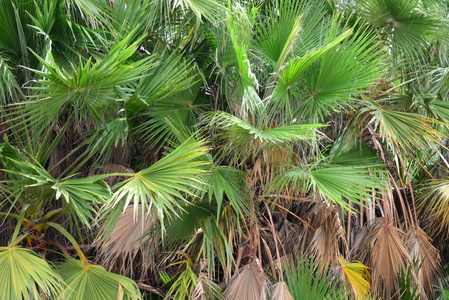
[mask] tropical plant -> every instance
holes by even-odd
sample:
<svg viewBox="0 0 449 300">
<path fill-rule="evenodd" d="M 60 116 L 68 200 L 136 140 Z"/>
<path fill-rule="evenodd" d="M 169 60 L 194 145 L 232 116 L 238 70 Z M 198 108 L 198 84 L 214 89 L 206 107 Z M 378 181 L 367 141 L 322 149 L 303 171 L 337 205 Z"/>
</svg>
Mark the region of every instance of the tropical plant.
<svg viewBox="0 0 449 300">
<path fill-rule="evenodd" d="M 278 0 L 274 1 L 204 0 L 155 1 L 145 0 L 0 0 L 0 213 L 1 219 L 0 238 L 0 298 L 131 299 L 304 299 L 376 298 L 385 299 L 445 297 L 444 287 L 435 288 L 445 275 L 442 267 L 448 263 L 448 184 L 449 58 L 449 9 L 446 0 L 372 0 L 364 1 Z"/>
</svg>

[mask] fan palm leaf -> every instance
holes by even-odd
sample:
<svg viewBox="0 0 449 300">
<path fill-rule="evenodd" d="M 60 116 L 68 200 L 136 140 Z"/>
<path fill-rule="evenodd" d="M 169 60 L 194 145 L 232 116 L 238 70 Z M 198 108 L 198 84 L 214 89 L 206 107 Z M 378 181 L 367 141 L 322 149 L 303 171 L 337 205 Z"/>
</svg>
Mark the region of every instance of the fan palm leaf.
<svg viewBox="0 0 449 300">
<path fill-rule="evenodd" d="M 187 140 L 166 156 L 148 168 L 141 171 L 135 174 L 122 174 L 130 178 L 118 184 L 119 187 L 108 202 L 106 206 L 108 210 L 116 208 L 125 210 L 130 204 L 134 204 L 134 213 L 137 214 L 137 208 L 141 207 L 142 223 L 144 223 L 145 214 L 149 213 L 154 208 L 160 221 L 163 227 L 165 217 L 170 215 L 177 209 L 181 208 L 181 203 L 188 203 L 186 196 L 194 196 L 192 189 L 199 188 L 200 182 L 198 175 L 205 172 L 204 167 L 205 163 L 196 159 L 204 154 L 208 151 L 203 142 L 195 142 Z"/>
<path fill-rule="evenodd" d="M 33 251 L 15 245 L 11 245 L 7 247 L 0 247 L 0 266 L 2 270 L 0 277 L 1 281 L 0 288 L 0 299 L 4 300 L 15 299 L 26 299 L 31 296 L 34 299 L 45 299 L 49 296 L 57 297 L 60 296 L 63 289 L 62 279 L 50 265 L 49 263 L 37 255 Z"/>
</svg>

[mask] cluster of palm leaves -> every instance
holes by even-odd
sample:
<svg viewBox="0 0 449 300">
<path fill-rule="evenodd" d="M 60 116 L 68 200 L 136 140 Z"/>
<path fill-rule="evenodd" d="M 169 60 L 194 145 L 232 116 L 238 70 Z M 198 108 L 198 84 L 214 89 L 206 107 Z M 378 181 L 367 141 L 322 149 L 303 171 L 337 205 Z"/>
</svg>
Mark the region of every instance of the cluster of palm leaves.
<svg viewBox="0 0 449 300">
<path fill-rule="evenodd" d="M 276 1 L 200 0 L 0 0 L 0 270 L 0 299 L 343 299 L 433 299 L 446 297 L 449 226 L 449 127 L 449 6 L 446 0 L 280 0 Z"/>
</svg>

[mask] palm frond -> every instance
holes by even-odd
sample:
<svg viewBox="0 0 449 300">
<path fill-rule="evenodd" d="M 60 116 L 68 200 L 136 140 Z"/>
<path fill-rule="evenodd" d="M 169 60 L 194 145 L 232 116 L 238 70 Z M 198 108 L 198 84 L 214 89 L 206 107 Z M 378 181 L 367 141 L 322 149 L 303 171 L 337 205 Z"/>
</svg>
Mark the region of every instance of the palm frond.
<svg viewBox="0 0 449 300">
<path fill-rule="evenodd" d="M 429 297 L 430 298 L 434 297 L 433 287 L 436 282 L 435 279 L 441 276 L 440 256 L 439 252 L 432 244 L 431 238 L 419 227 L 414 227 L 407 234 L 407 245 L 410 252 L 410 255 L 413 261 L 419 262 L 420 266 L 418 268 L 418 282 L 424 289 Z"/>
<path fill-rule="evenodd" d="M 431 226 L 430 229 L 432 229 L 436 234 L 441 233 L 445 236 L 448 231 L 449 227 L 449 180 L 444 178 L 445 179 L 433 179 L 419 186 L 419 191 L 422 193 L 418 199 L 418 208 L 423 215 L 427 215 Z"/>
<path fill-rule="evenodd" d="M 369 268 L 363 264 L 359 262 L 351 262 L 340 256 L 338 261 L 344 274 L 345 280 L 347 280 L 357 299 L 361 299 L 369 294 L 371 288 L 370 281 L 370 275 L 368 270 Z"/>
<path fill-rule="evenodd" d="M 396 293 L 399 289 L 399 282 L 398 280 L 399 272 L 407 267 L 411 261 L 411 258 L 405 244 L 405 235 L 404 231 L 397 227 L 387 220 L 383 218 L 378 218 L 368 231 L 360 231 L 358 239 L 366 239 L 357 250 L 362 261 L 366 260 L 369 261 L 368 265 L 371 269 L 373 294 L 382 297 L 390 297 Z M 367 257 L 369 254 L 369 260 Z"/>
<path fill-rule="evenodd" d="M 308 68 L 305 74 L 305 85 L 308 90 L 306 96 L 303 96 L 298 112 L 299 117 L 314 117 L 320 120 L 330 111 L 334 108 L 352 102 L 354 99 L 353 95 L 360 94 L 367 92 L 374 83 L 378 81 L 385 69 L 382 63 L 385 53 L 376 42 L 376 36 L 368 29 L 362 26 L 360 29 L 356 29 L 351 37 L 343 41 L 338 47 L 334 47 L 322 56 L 321 59 Z M 338 22 L 332 24 L 330 36 L 337 40 L 338 26 Z M 350 70 L 346 67 L 351 64 Z"/>
<path fill-rule="evenodd" d="M 67 285 L 68 285 L 64 297 L 77 300 L 86 299 L 98 300 L 111 299 L 130 299 L 134 300 L 141 299 L 141 294 L 135 282 L 128 278 L 106 271 L 104 267 L 87 263 L 86 265 L 83 261 L 72 258 L 67 258 L 67 260 L 58 266 L 59 272 Z"/>
<path fill-rule="evenodd" d="M 272 286 L 271 300 L 292 300 L 294 299 L 289 290 L 287 285 L 283 282 L 278 282 Z"/>
<path fill-rule="evenodd" d="M 37 81 L 37 86 L 33 86 L 28 89 L 36 92 L 33 100 L 21 103 L 17 111 L 21 114 L 14 119 L 23 120 L 18 124 L 28 126 L 47 126 L 57 118 L 63 108 L 76 112 L 79 117 L 84 118 L 88 115 L 98 122 L 104 121 L 104 117 L 101 111 L 111 109 L 115 103 L 116 95 L 115 88 L 120 85 L 135 81 L 140 78 L 142 73 L 155 66 L 150 61 L 153 57 L 147 57 L 134 63 L 125 64 L 126 60 L 134 53 L 139 41 L 128 46 L 130 36 L 115 45 L 102 60 L 92 63 L 92 57 L 77 67 L 72 65 L 71 73 L 57 66 L 52 55 L 48 54 L 50 63 L 36 55 L 39 60 L 45 68 L 45 71 L 31 70 L 37 75 L 43 78 Z M 84 110 L 85 114 L 79 114 L 79 110 Z"/>
<path fill-rule="evenodd" d="M 60 297 L 63 290 L 63 284 L 60 276 L 51 267 L 47 261 L 36 255 L 33 251 L 13 245 L 8 247 L 0 247 L 0 267 L 2 271 L 0 275 L 0 299 L 4 300 L 15 299 L 27 299 L 31 297 L 34 299 L 46 299 L 47 296 Z"/>
<path fill-rule="evenodd" d="M 150 274 L 156 275 L 157 272 L 154 270 L 156 253 L 155 249 L 158 243 L 157 235 L 144 243 L 142 239 L 145 234 L 158 225 L 157 218 L 154 212 L 148 216 L 143 224 L 141 219 L 134 216 L 134 209 L 131 204 L 120 216 L 106 243 L 100 245 L 99 255 L 97 257 L 97 261 L 111 271 L 133 278 L 145 278 Z"/>
<path fill-rule="evenodd" d="M 307 166 L 297 167 L 275 178 L 273 182 L 268 189 L 270 191 L 286 190 L 292 193 L 302 194 L 309 193 L 315 197 L 319 197 L 325 200 L 331 200 L 342 207 L 347 210 L 353 210 L 349 206 L 345 199 L 363 206 L 367 198 L 372 197 L 371 193 L 372 189 L 382 189 L 382 185 L 379 177 L 371 175 L 376 173 L 380 174 L 375 165 L 371 165 L 372 169 L 370 171 L 369 166 L 343 166 L 323 165 L 311 168 Z"/>
<path fill-rule="evenodd" d="M 134 204 L 134 213 L 136 216 L 138 207 L 140 207 L 142 220 L 143 225 L 145 217 L 153 208 L 156 212 L 159 219 L 164 229 L 164 221 L 166 216 L 170 216 L 173 212 L 180 208 L 182 203 L 188 203 L 186 196 L 194 196 L 192 189 L 199 188 L 200 182 L 198 175 L 205 172 L 204 167 L 205 163 L 196 159 L 205 154 L 207 149 L 202 142 L 193 142 L 189 140 L 179 146 L 166 156 L 148 168 L 134 174 L 123 182 L 118 184 L 119 188 L 108 202 L 106 206 L 106 210 L 115 209 L 121 209 L 125 210 L 130 204 Z M 122 175 L 129 176 L 127 173 Z"/>
<path fill-rule="evenodd" d="M 297 260 L 291 259 L 290 264 L 286 264 L 286 274 L 287 284 L 294 299 L 309 300 L 336 299 L 346 299 L 347 293 L 340 287 L 338 287 L 336 282 L 328 275 L 327 268 L 324 268 L 324 271 L 320 273 L 315 270 L 315 264 L 313 260 L 306 257 L 297 257 Z"/>
<path fill-rule="evenodd" d="M 265 275 L 261 269 L 256 262 L 248 265 L 241 268 L 238 273 L 234 275 L 226 289 L 225 294 L 227 300 L 233 300 L 244 299 L 253 300 L 266 299 L 268 292 L 268 283 L 267 279 Z"/>
</svg>

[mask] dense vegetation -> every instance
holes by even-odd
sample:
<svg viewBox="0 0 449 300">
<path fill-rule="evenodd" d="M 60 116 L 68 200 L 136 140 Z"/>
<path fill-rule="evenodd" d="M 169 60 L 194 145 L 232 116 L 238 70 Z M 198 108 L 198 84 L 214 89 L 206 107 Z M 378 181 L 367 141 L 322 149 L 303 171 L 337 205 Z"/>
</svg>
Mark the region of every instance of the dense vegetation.
<svg viewBox="0 0 449 300">
<path fill-rule="evenodd" d="M 0 0 L 0 232 L 0 299 L 278 299 L 446 299 L 449 225 L 449 143 L 449 6 L 445 0 L 283 0 L 279 1 L 195 0 Z"/>
</svg>

